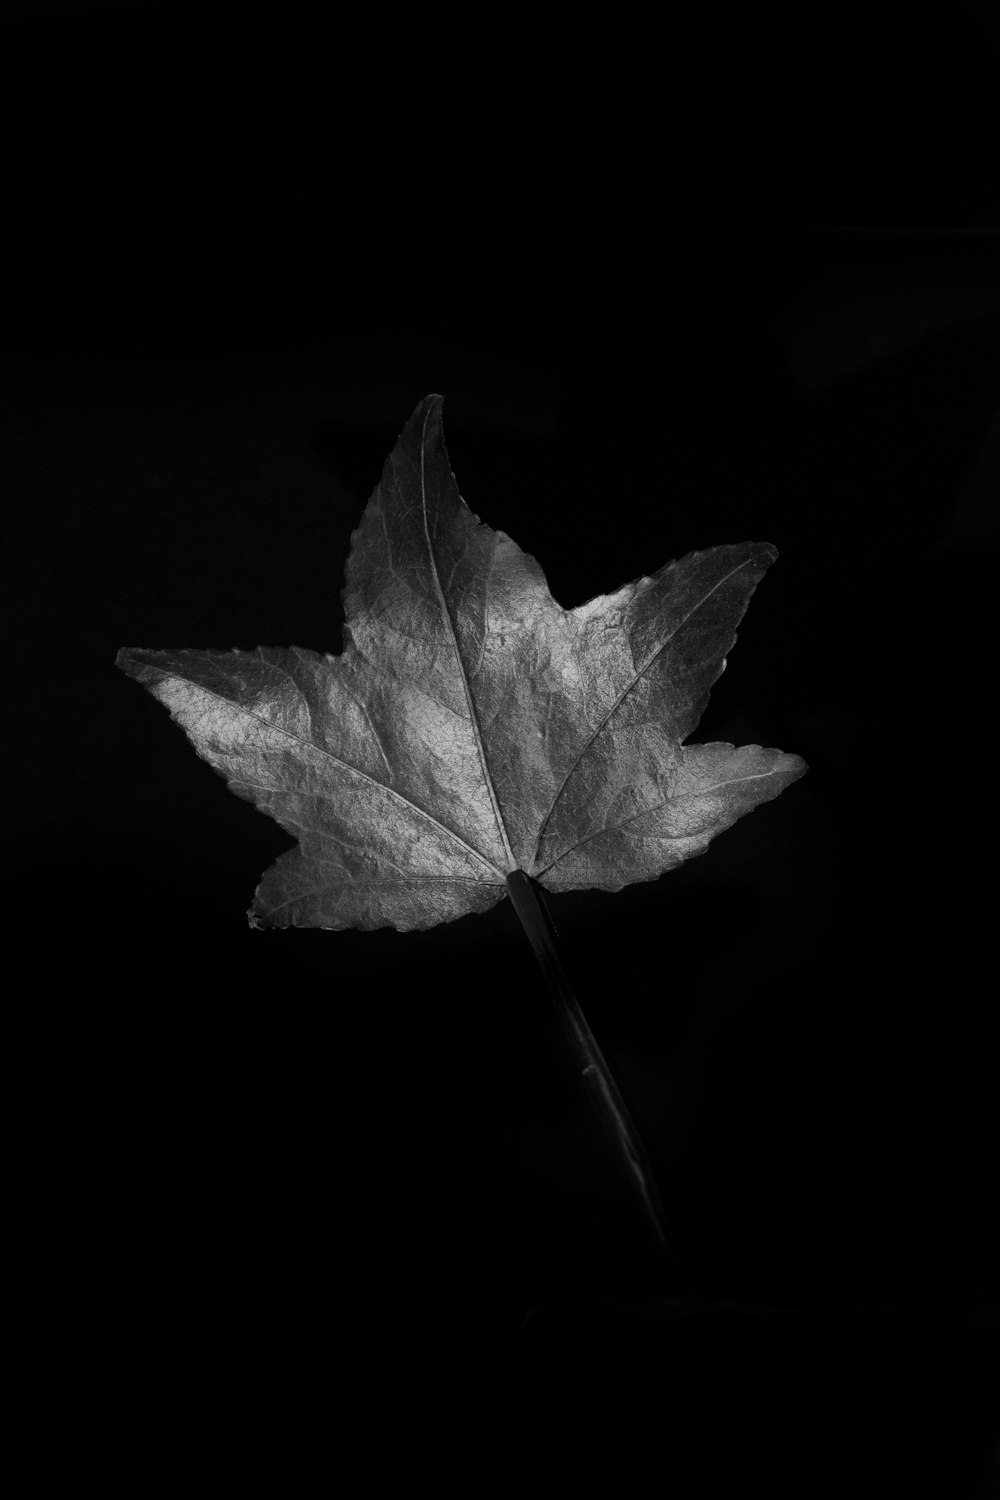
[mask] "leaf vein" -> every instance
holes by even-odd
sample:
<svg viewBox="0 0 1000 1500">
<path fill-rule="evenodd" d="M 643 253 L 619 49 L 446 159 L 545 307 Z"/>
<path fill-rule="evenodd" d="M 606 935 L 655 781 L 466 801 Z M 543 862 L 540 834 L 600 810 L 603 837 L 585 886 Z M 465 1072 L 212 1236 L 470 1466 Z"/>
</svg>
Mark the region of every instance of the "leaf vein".
<svg viewBox="0 0 1000 1500">
<path fill-rule="evenodd" d="M 508 861 L 508 868 L 512 871 L 517 868 L 489 769 L 477 714 L 456 631 L 441 583 L 428 524 L 425 463 L 426 459 L 426 431 L 432 408 L 428 406 L 422 425 L 420 448 L 420 481 L 424 531 L 431 570 L 442 613 L 451 636 L 485 784 L 490 798 L 496 823 Z"/>
<path fill-rule="evenodd" d="M 584 743 L 562 780 L 540 825 L 532 863 L 534 867 L 548 823 L 568 783 L 582 760 L 635 685 L 643 676 L 685 625 L 720 587 L 754 559 L 746 558 L 714 584 L 691 608 L 632 677 L 626 686 Z"/>
<path fill-rule="evenodd" d="M 694 789 L 677 797 L 668 797 L 634 814 L 619 824 L 606 825 L 589 834 L 564 850 L 539 871 L 535 875 L 536 880 L 577 849 L 606 833 L 614 833 L 625 829 L 628 824 L 657 811 L 671 802 L 681 802 L 697 796 L 703 796 L 723 786 L 733 786 L 751 781 L 765 779 L 776 774 L 779 768 L 775 767 L 766 772 L 753 774 L 718 782 L 707 787 Z M 665 833 L 662 837 L 668 840 L 676 836 Z M 687 837 L 690 835 L 680 835 L 677 837 Z"/>
<path fill-rule="evenodd" d="M 489 858 L 420 806 L 391 787 L 379 782 L 369 774 L 341 759 L 311 740 L 306 740 L 285 727 L 276 725 L 245 707 L 197 683 L 192 683 L 201 691 L 263 725 L 274 733 L 282 734 L 298 743 L 318 752 L 337 766 L 357 776 L 386 793 L 404 806 L 426 819 L 459 844 L 501 878 L 506 878 Z M 176 670 L 154 667 L 163 677 L 179 679 Z"/>
</svg>

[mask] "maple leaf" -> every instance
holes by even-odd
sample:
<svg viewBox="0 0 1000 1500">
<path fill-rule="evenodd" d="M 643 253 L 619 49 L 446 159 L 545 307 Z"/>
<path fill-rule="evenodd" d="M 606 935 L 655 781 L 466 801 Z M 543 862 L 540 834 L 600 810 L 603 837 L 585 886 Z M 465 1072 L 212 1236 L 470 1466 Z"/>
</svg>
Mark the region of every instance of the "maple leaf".
<svg viewBox="0 0 1000 1500">
<path fill-rule="evenodd" d="M 353 539 L 346 572 L 344 650 L 338 657 L 297 647 L 242 651 L 122 649 L 116 663 L 158 697 L 233 791 L 269 814 L 299 841 L 265 873 L 248 914 L 252 926 L 415 929 L 486 910 L 507 895 L 507 875 L 522 870 L 550 891 L 596 887 L 611 891 L 658 876 L 698 852 L 741 815 L 775 796 L 807 769 L 801 758 L 776 749 L 720 743 L 684 745 L 703 712 L 754 588 L 777 553 L 764 542 L 712 547 L 567 611 L 552 598 L 537 560 L 472 514 L 459 493 L 444 444 L 440 395 L 420 402 L 390 455 Z"/>
</svg>

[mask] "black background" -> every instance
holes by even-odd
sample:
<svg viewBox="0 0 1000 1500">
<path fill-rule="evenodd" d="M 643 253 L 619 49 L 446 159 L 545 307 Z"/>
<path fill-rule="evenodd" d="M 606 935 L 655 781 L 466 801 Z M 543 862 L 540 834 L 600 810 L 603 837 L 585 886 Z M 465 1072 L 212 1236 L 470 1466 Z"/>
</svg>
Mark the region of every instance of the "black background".
<svg viewBox="0 0 1000 1500">
<path fill-rule="evenodd" d="M 616 1484 L 653 1456 L 664 1488 L 694 1475 L 707 1495 L 760 1473 L 804 1496 L 849 1479 L 852 1493 L 982 1494 L 997 1393 L 988 1367 L 997 1290 L 992 708 L 1000 350 L 997 27 L 989 10 L 825 13 L 794 22 L 673 19 L 666 39 L 636 15 L 540 29 L 537 14 L 433 22 L 295 7 L 33 5 L 6 22 L 7 251 L 2 418 L 10 625 L 9 938 L 19 961 L 11 1031 L 32 1279 L 25 1306 L 44 1333 L 43 1402 L 62 1397 L 52 1452 L 122 1478 L 201 1462 L 216 1476 L 366 1465 L 373 1485 L 427 1480 L 469 1495 L 532 1434 L 557 1481 L 605 1456 Z M 652 1317 L 650 1297 L 672 1297 L 566 1066 L 532 959 L 509 906 L 422 934 L 251 933 L 244 914 L 260 874 L 289 843 L 280 828 L 228 794 L 154 702 L 112 666 L 119 646 L 340 646 L 340 586 L 350 535 L 401 425 L 427 392 L 443 392 L 449 455 L 471 508 L 538 556 L 557 600 L 569 607 L 699 546 L 758 539 L 779 548 L 696 737 L 777 745 L 805 756 L 810 774 L 663 882 L 552 902 L 581 999 L 644 1125 L 707 1316 Z"/>
</svg>

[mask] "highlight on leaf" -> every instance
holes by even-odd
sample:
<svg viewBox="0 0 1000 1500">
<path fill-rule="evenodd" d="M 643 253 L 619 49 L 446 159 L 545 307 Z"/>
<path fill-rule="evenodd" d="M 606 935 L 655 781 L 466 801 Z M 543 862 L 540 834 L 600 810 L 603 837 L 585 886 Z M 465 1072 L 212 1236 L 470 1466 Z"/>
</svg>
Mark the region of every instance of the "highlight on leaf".
<svg viewBox="0 0 1000 1500">
<path fill-rule="evenodd" d="M 508 893 L 507 876 L 520 869 L 551 891 L 599 887 L 611 891 L 658 876 L 704 850 L 716 835 L 805 773 L 804 761 L 778 749 L 717 743 L 689 744 L 757 583 L 778 554 L 766 542 L 724 545 L 697 552 L 571 610 L 554 601 L 537 560 L 472 514 L 459 493 L 444 444 L 441 396 L 423 399 L 401 432 L 354 534 L 346 569 L 344 650 L 338 657 L 295 646 L 226 651 L 124 648 L 116 663 L 157 697 L 234 792 L 270 815 L 298 840 L 263 876 L 249 912 L 251 927 L 425 928 L 491 907 Z"/>
</svg>

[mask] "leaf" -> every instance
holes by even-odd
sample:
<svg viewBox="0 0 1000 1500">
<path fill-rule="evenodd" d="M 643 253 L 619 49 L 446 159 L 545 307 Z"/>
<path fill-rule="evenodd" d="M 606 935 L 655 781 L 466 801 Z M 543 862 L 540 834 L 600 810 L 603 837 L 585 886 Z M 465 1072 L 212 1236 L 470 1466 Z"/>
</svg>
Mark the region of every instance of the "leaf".
<svg viewBox="0 0 1000 1500">
<path fill-rule="evenodd" d="M 507 873 L 522 869 L 551 891 L 596 887 L 611 891 L 657 876 L 703 850 L 714 836 L 805 772 L 801 758 L 755 745 L 683 744 L 698 723 L 755 586 L 777 554 L 767 543 L 747 543 L 699 551 L 569 611 L 553 600 L 539 564 L 506 535 L 481 523 L 460 497 L 444 445 L 440 396 L 427 396 L 404 427 L 353 537 L 344 592 L 346 646 L 338 657 L 297 647 L 223 651 L 122 649 L 116 663 L 161 701 L 232 790 L 268 813 L 299 841 L 265 873 L 249 913 L 251 925 L 419 929 L 489 908 L 505 896 Z"/>
</svg>

